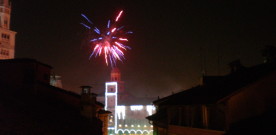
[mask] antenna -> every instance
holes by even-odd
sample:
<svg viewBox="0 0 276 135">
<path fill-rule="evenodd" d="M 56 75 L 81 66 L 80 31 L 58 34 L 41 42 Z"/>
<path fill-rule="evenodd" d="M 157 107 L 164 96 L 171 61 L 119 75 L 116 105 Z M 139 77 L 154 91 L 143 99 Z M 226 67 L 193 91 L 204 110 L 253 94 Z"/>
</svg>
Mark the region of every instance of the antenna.
<svg viewBox="0 0 276 135">
<path fill-rule="evenodd" d="M 220 52 L 219 44 L 217 44 L 217 65 L 218 75 L 220 75 L 220 55 L 219 50 Z"/>
<path fill-rule="evenodd" d="M 201 66 L 201 70 L 202 76 L 206 75 L 206 60 L 203 50 L 202 46 L 200 46 L 200 58 Z"/>
</svg>

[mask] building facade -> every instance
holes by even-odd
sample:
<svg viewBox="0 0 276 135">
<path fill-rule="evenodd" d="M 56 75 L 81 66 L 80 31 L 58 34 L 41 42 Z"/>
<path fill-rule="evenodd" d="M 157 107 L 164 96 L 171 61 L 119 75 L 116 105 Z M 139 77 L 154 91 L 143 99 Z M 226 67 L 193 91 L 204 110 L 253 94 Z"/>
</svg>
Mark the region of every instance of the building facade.
<svg viewBox="0 0 276 135">
<path fill-rule="evenodd" d="M 110 112 L 103 111 L 104 105 L 96 101 L 95 94 L 85 90 L 86 87 L 82 89 L 82 95 L 78 94 L 56 87 L 50 85 L 50 76 L 52 67 L 46 64 L 44 64 L 33 59 L 7 59 L 3 60 L 0 60 L 0 102 L 1 106 L 0 117 L 0 134 L 18 134 L 22 135 L 37 134 L 56 134 L 61 135 L 76 134 L 81 135 L 85 134 L 102 135 L 107 132 L 107 127 L 105 130 L 103 120 L 107 118 L 106 114 Z"/>
<path fill-rule="evenodd" d="M 97 94 L 91 93 L 91 87 L 82 85 L 81 94 L 75 93 L 50 85 L 50 76 L 52 68 L 51 66 L 32 59 L 6 59 L 4 60 L 0 60 L 0 77 L 0 102 L 1 106 L 0 117 L 0 134 L 19 134 L 23 135 L 36 134 L 57 134 L 62 135 L 75 134 L 82 135 L 80 134 L 107 135 L 108 133 L 108 116 L 111 112 L 104 110 L 104 105 L 96 100 Z M 7 104 L 4 108 L 2 104 Z"/>
<path fill-rule="evenodd" d="M 145 117 L 151 115 L 155 112 L 155 108 L 152 104 L 151 106 L 151 101 L 145 98 L 138 98 L 133 96 L 126 91 L 125 90 L 123 81 L 121 81 L 121 74 L 118 68 L 113 68 L 111 72 L 111 76 L 109 81 L 105 83 L 105 110 L 109 110 L 113 113 L 109 116 L 108 130 L 109 128 L 109 134 L 130 134 L 134 135 L 139 134 L 151 134 L 153 133 L 152 126 Z"/>
<path fill-rule="evenodd" d="M 235 135 L 254 134 L 271 135 L 275 134 L 274 124 L 276 121 L 276 97 L 275 89 L 276 87 L 276 63 L 270 63 L 262 64 L 247 68 L 236 63 L 237 64 L 231 65 L 232 72 L 230 74 L 223 76 L 204 76 L 202 84 L 196 87 L 191 88 L 153 102 L 156 106 L 157 110 L 155 114 L 147 117 L 154 125 L 154 133 L 158 135 L 181 135 L 185 134 L 192 135 Z"/>
<path fill-rule="evenodd" d="M 15 48 L 15 38 L 16 32 L 10 30 L 11 5 L 9 1 L 10 0 L 0 0 L 0 59 L 12 59 L 14 58 Z"/>
</svg>

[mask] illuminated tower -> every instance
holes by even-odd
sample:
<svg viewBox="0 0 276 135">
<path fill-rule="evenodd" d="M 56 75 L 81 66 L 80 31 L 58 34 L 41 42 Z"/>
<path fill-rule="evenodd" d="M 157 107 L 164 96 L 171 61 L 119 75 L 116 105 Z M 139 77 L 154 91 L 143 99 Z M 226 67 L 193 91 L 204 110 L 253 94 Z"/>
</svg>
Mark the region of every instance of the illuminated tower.
<svg viewBox="0 0 276 135">
<path fill-rule="evenodd" d="M 110 81 L 105 83 L 105 110 L 108 110 L 112 112 L 112 115 L 110 116 L 109 123 L 109 129 L 114 131 L 115 130 L 117 129 L 117 115 L 114 115 L 118 112 L 116 112 L 116 108 L 118 104 L 118 100 L 120 96 L 120 93 L 123 93 L 124 91 L 123 81 L 121 81 L 121 74 L 118 68 L 113 68 L 111 72 L 110 79 Z"/>
<path fill-rule="evenodd" d="M 0 37 L 0 59 L 12 59 L 14 58 L 15 42 L 15 36 L 16 32 L 10 30 L 10 19 L 11 9 L 11 5 L 9 1 L 10 0 L 0 0 Z"/>
<path fill-rule="evenodd" d="M 155 112 L 155 110 L 154 106 L 152 106 L 150 102 L 146 103 L 148 99 L 144 98 L 138 98 L 128 93 L 124 88 L 124 83 L 121 79 L 121 74 L 118 68 L 113 68 L 111 72 L 110 79 L 110 81 L 106 82 L 105 85 L 105 109 L 111 111 L 112 113 L 109 118 L 108 129 L 109 135 L 130 134 L 136 135 L 143 134 L 152 135 L 153 129 L 152 131 L 152 127 L 145 118 L 146 116 L 151 115 Z"/>
<path fill-rule="evenodd" d="M 109 129 L 110 130 L 115 131 L 117 127 L 116 122 L 117 124 L 117 115 L 115 115 L 116 113 L 117 99 L 118 99 L 117 95 L 118 91 L 118 82 L 114 80 L 119 80 L 121 76 L 114 72 L 111 72 L 111 78 L 110 82 L 106 82 L 105 85 L 105 110 L 108 110 L 112 112 L 112 115 L 110 116 L 108 125 Z M 112 75 L 113 73 L 113 77 Z"/>
</svg>

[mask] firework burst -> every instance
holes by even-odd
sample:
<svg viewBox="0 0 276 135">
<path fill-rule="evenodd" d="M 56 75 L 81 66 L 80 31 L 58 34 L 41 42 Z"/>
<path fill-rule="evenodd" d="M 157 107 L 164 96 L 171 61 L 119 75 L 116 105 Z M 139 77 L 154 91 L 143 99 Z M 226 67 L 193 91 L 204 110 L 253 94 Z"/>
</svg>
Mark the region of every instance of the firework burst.
<svg viewBox="0 0 276 135">
<path fill-rule="evenodd" d="M 93 49 L 89 58 L 94 57 L 92 56 L 97 57 L 103 55 L 105 59 L 105 62 L 107 66 L 110 64 L 113 68 L 116 64 L 116 61 L 121 61 L 126 58 L 124 56 L 124 51 L 125 51 L 131 48 L 125 44 L 128 40 L 126 37 L 127 34 L 132 34 L 132 32 L 130 31 L 125 31 L 123 26 L 118 27 L 118 23 L 123 13 L 123 10 L 121 10 L 113 21 L 112 20 L 108 20 L 106 28 L 103 30 L 101 30 L 94 26 L 92 22 L 86 15 L 82 14 L 81 15 L 86 21 L 86 23 L 81 23 L 84 27 L 91 31 L 95 32 L 96 37 L 95 35 L 89 42 L 91 43 Z"/>
</svg>

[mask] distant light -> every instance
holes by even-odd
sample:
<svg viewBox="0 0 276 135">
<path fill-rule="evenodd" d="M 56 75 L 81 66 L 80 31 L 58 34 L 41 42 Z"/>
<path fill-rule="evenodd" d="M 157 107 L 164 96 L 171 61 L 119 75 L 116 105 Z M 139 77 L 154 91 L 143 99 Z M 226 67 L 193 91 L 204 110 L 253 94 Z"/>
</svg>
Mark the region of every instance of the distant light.
<svg viewBox="0 0 276 135">
<path fill-rule="evenodd" d="M 140 110 L 144 109 L 143 108 L 143 105 L 133 105 L 131 106 L 130 107 L 131 111 Z"/>
<path fill-rule="evenodd" d="M 122 127 L 121 123 L 120 125 L 119 123 L 119 127 Z"/>
<path fill-rule="evenodd" d="M 116 23 L 119 19 L 123 11 L 122 9 L 116 18 L 115 22 L 116 20 Z"/>
<path fill-rule="evenodd" d="M 140 127 L 140 125 L 139 125 L 136 127 Z"/>
<path fill-rule="evenodd" d="M 147 127 L 145 124 L 144 127 Z"/>
<path fill-rule="evenodd" d="M 128 41 L 128 39 L 124 38 L 119 38 L 119 40 L 124 41 Z"/>
<path fill-rule="evenodd" d="M 132 31 L 128 31 L 128 32 L 125 33 L 127 34 L 132 34 L 133 32 Z"/>
<path fill-rule="evenodd" d="M 116 112 L 119 120 L 120 119 L 122 119 L 120 118 L 125 119 L 125 106 L 117 106 L 116 108 Z"/>
<path fill-rule="evenodd" d="M 151 105 L 147 105 L 146 108 L 149 115 L 152 115 L 154 110 L 155 110 L 155 106 Z"/>
<path fill-rule="evenodd" d="M 131 125 L 131 127 L 134 127 L 134 125 Z"/>
<path fill-rule="evenodd" d="M 116 29 L 117 28 L 114 28 L 110 31 L 113 33 Z"/>
<path fill-rule="evenodd" d="M 110 20 L 108 20 L 107 28 L 111 27 L 110 26 Z"/>
<path fill-rule="evenodd" d="M 126 123 L 125 127 L 128 127 Z"/>
</svg>

